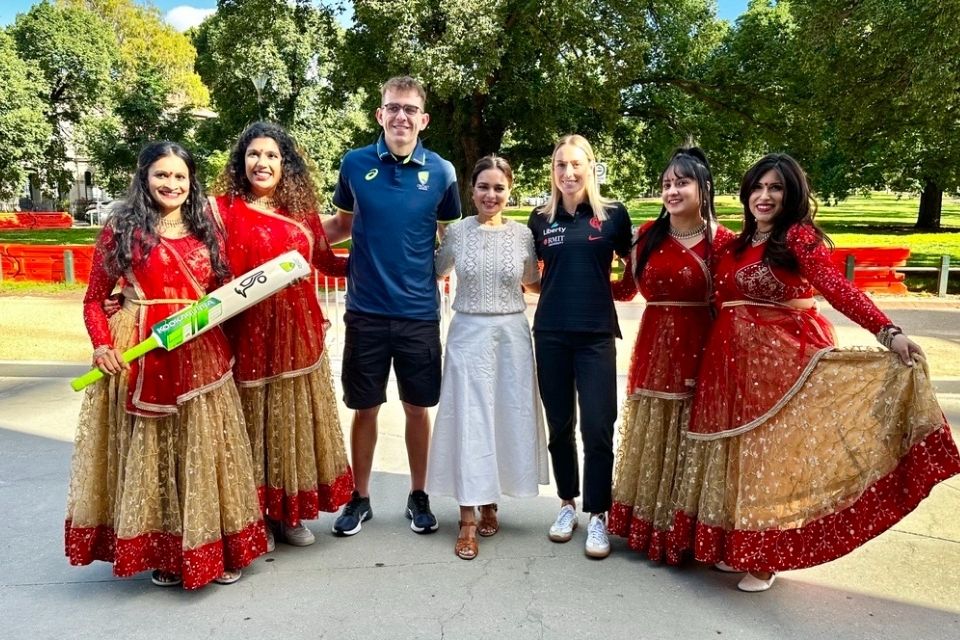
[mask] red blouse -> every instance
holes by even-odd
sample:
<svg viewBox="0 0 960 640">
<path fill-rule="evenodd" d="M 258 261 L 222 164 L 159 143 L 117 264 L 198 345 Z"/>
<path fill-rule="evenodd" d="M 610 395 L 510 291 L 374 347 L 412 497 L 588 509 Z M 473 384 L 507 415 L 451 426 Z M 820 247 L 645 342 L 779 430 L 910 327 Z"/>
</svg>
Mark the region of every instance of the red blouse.
<svg viewBox="0 0 960 640">
<path fill-rule="evenodd" d="M 259 386 L 275 378 L 302 375 L 318 367 L 324 347 L 325 320 L 316 296 L 313 279 L 305 279 L 275 294 L 228 322 L 226 330 L 234 347 L 237 360 L 234 374 L 241 386 Z M 241 199 L 228 196 L 210 198 L 210 205 L 216 218 L 221 222 L 225 232 L 229 263 L 235 274 L 245 272 L 289 250 L 296 250 L 311 261 L 317 271 L 332 277 L 345 277 L 347 260 L 334 255 L 325 235 L 318 214 L 296 219 L 279 212 L 270 212 L 251 207 Z"/>
<path fill-rule="evenodd" d="M 651 255 L 645 266 L 638 286 L 633 273 L 633 263 L 644 234 L 650 229 L 652 222 L 648 222 L 637 231 L 637 240 L 625 266 L 623 278 L 613 285 L 615 299 L 628 301 L 639 292 L 647 302 L 634 346 L 628 380 L 627 394 L 638 393 L 668 398 L 683 398 L 692 396 L 700 359 L 712 319 L 709 304 L 712 292 L 709 266 L 706 261 L 708 244 L 704 240 L 689 249 L 669 235 Z M 721 252 L 736 235 L 720 225 L 714 235 L 711 256 Z"/>
<path fill-rule="evenodd" d="M 718 263 L 715 283 L 718 303 L 741 299 L 775 302 L 784 302 L 792 299 L 813 297 L 816 290 L 836 309 L 872 333 L 876 333 L 892 321 L 864 294 L 854 287 L 832 263 L 828 249 L 809 225 L 794 225 L 787 233 L 787 245 L 799 263 L 799 271 L 791 271 L 780 267 L 767 265 L 762 260 L 766 245 L 751 246 L 738 256 L 731 251 L 722 256 Z"/>
<path fill-rule="evenodd" d="M 176 413 L 178 405 L 229 378 L 232 364 L 229 346 L 221 330 L 215 328 L 171 351 L 156 349 L 131 363 L 127 402 L 127 410 L 132 414 L 153 417 Z M 134 251 L 133 266 L 123 277 L 136 292 L 136 298 L 128 300 L 126 308 L 132 308 L 136 314 L 138 341 L 148 339 L 152 325 L 189 305 L 217 286 L 206 246 L 193 236 L 177 239 L 162 239 L 145 257 L 140 251 Z M 93 346 L 114 345 L 102 304 L 112 292 L 119 279 L 107 270 L 106 257 L 114 241 L 112 229 L 108 226 L 98 238 L 88 287 L 84 299 L 84 321 Z"/>
</svg>

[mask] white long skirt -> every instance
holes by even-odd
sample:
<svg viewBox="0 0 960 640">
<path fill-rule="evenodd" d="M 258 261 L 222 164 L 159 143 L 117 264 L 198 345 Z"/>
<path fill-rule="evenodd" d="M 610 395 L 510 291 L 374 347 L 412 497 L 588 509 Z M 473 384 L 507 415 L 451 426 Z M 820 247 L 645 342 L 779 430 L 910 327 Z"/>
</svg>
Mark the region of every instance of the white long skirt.
<svg viewBox="0 0 960 640">
<path fill-rule="evenodd" d="M 427 491 L 433 495 L 453 496 L 462 506 L 481 505 L 497 502 L 500 496 L 529 497 L 538 495 L 538 484 L 549 484 L 545 430 L 538 390 L 530 329 L 525 315 L 521 312 L 512 314 L 479 314 L 457 313 L 451 321 L 447 341 L 441 393 L 429 456 Z"/>
</svg>

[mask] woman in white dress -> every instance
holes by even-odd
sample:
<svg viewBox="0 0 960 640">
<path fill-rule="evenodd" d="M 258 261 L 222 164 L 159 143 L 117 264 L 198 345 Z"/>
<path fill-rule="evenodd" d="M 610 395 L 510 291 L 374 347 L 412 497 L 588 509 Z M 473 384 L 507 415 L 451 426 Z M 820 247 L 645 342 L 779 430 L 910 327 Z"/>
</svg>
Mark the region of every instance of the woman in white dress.
<svg viewBox="0 0 960 640">
<path fill-rule="evenodd" d="M 427 489 L 430 494 L 453 496 L 460 506 L 460 528 L 454 552 L 462 559 L 473 559 L 478 554 L 477 535 L 490 536 L 498 532 L 497 502 L 502 494 L 525 498 L 538 495 L 538 484 L 548 484 L 545 430 L 537 387 L 530 328 L 524 312 L 523 288 L 537 293 L 540 276 L 531 233 L 525 225 L 503 218 L 502 213 L 509 198 L 513 180 L 512 169 L 504 159 L 492 155 L 479 159 L 470 178 L 477 215 L 449 226 L 435 258 L 438 278 L 456 270 L 457 291 L 453 307 L 456 312 L 448 332 L 441 395 L 429 457 Z M 475 514 L 480 506 L 480 520 Z"/>
</svg>

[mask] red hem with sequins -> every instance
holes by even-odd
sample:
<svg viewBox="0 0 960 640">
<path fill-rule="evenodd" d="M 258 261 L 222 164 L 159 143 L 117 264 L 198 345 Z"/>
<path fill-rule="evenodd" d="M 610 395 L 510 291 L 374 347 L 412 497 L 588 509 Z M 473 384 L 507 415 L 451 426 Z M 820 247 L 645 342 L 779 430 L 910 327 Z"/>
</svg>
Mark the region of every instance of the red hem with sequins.
<svg viewBox="0 0 960 640">
<path fill-rule="evenodd" d="M 71 520 L 65 520 L 65 554 L 72 566 L 86 566 L 97 560 L 113 563 L 115 556 L 116 537 L 111 526 L 101 525 L 94 527 L 74 527 Z"/>
<path fill-rule="evenodd" d="M 649 559 L 658 562 L 665 562 L 670 565 L 678 565 L 682 558 L 682 549 L 674 548 L 674 538 L 671 530 L 657 529 L 650 521 L 633 516 L 633 506 L 615 502 L 608 513 L 608 530 L 611 534 L 626 538 L 628 547 L 633 550 L 647 555 Z"/>
<path fill-rule="evenodd" d="M 872 485 L 851 505 L 799 528 L 786 530 L 770 529 L 762 531 L 728 530 L 695 522 L 681 512 L 676 515 L 674 526 L 678 541 L 689 540 L 690 532 L 694 530 L 693 539 L 695 559 L 712 564 L 722 561 L 738 569 L 761 572 L 807 568 L 834 560 L 847 554 L 887 530 L 916 508 L 936 484 L 960 473 L 960 456 L 946 424 L 910 449 L 893 471 Z"/>
<path fill-rule="evenodd" d="M 154 569 L 182 576 L 184 589 L 197 589 L 207 584 L 223 573 L 225 569 L 242 569 L 268 550 L 263 520 L 257 520 L 240 531 L 194 549 L 183 549 L 181 535 L 159 532 L 147 533 L 128 539 L 118 539 L 109 527 L 101 526 L 94 528 L 73 528 L 67 521 L 67 554 L 72 564 L 88 564 L 93 560 L 101 560 L 114 563 L 113 574 L 119 577 L 128 577 L 144 571 Z"/>
<path fill-rule="evenodd" d="M 315 489 L 303 491 L 288 496 L 282 488 L 272 487 L 259 487 L 258 492 L 267 517 L 275 521 L 283 520 L 286 525 L 292 527 L 298 526 L 301 520 L 309 520 L 318 518 L 321 512 L 333 513 L 350 500 L 354 486 L 352 470 L 349 466 L 346 471 L 329 484 L 320 485 Z"/>
</svg>

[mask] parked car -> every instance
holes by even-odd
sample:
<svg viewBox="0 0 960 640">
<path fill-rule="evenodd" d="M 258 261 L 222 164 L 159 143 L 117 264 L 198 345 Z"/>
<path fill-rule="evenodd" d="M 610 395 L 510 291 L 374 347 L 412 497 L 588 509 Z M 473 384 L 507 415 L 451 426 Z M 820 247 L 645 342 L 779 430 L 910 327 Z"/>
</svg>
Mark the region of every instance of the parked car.
<svg viewBox="0 0 960 640">
<path fill-rule="evenodd" d="M 84 219 L 92 225 L 102 226 L 109 218 L 113 211 L 113 207 L 119 204 L 119 201 L 114 201 L 106 200 L 99 203 L 95 203 L 88 206 L 85 210 L 84 215 Z"/>
<path fill-rule="evenodd" d="M 549 192 L 544 192 L 538 195 L 523 197 L 523 204 L 533 206 L 540 206 L 546 203 L 546 202 L 549 197 Z"/>
</svg>

